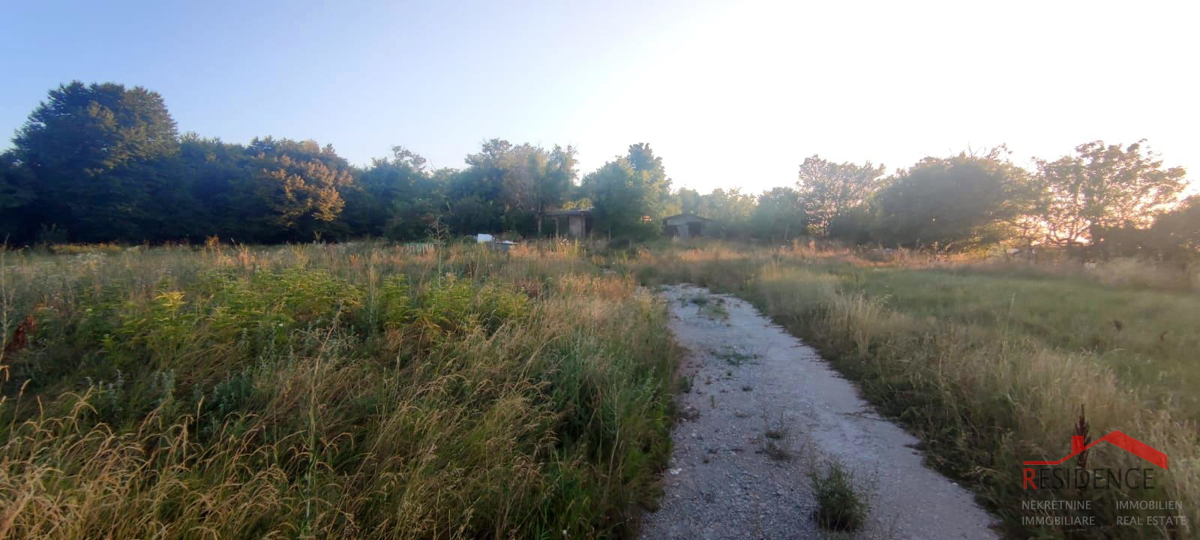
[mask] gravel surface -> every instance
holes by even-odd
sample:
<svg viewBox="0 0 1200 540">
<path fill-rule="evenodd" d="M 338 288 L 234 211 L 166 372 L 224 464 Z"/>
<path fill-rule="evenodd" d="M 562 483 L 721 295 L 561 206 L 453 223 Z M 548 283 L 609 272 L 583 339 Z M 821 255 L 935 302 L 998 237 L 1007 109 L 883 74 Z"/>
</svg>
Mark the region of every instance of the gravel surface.
<svg viewBox="0 0 1200 540">
<path fill-rule="evenodd" d="M 666 287 L 662 294 L 672 312 L 670 326 L 678 343 L 689 350 L 680 369 L 691 380 L 691 389 L 678 397 L 682 417 L 673 434 L 674 452 L 664 479 L 665 494 L 658 510 L 643 517 L 642 539 L 788 539 L 797 538 L 996 539 L 995 520 L 975 504 L 969 492 L 923 465 L 916 439 L 874 412 L 851 383 L 840 377 L 816 352 L 767 319 L 745 301 L 694 287 Z M 861 492 L 869 496 L 871 507 L 867 525 L 853 534 L 826 532 L 811 519 L 816 506 L 807 472 L 832 458 L 839 460 L 852 472 Z"/>
</svg>

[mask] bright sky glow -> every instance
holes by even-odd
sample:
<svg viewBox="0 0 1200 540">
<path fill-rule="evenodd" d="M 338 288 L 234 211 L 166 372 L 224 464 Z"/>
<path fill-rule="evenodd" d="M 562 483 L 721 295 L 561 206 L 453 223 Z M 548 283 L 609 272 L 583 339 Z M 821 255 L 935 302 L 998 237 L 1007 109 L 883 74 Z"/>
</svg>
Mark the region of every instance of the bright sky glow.
<svg viewBox="0 0 1200 540">
<path fill-rule="evenodd" d="M 1200 2 L 720 2 L 620 2 L 445 2 L 405 5 L 392 2 L 207 2 L 178 7 L 176 2 L 12 2 L 0 18 L 0 54 L 5 60 L 5 82 L 0 85 L 0 132 L 10 135 L 51 88 L 73 79 L 144 86 L 162 93 L 181 130 L 241 143 L 263 134 L 329 143 L 356 165 L 387 154 L 391 145 L 405 145 L 440 166 L 456 167 L 487 138 L 578 146 L 582 171 L 590 171 L 635 142 L 650 142 L 677 185 L 708 191 L 716 187 L 738 187 L 751 192 L 794 183 L 799 162 L 813 153 L 837 161 L 874 161 L 895 170 L 928 155 L 943 156 L 1006 142 L 1022 165 L 1032 156 L 1059 157 L 1085 141 L 1130 142 L 1145 137 L 1167 163 L 1200 171 L 1200 107 L 1195 92 L 1200 73 L 1195 37 Z"/>
</svg>

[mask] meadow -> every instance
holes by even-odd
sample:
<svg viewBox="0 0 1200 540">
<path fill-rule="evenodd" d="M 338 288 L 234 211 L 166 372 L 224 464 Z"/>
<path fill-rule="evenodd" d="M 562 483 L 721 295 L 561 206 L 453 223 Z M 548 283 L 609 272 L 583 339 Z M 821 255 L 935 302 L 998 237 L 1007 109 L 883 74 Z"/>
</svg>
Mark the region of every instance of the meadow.
<svg viewBox="0 0 1200 540">
<path fill-rule="evenodd" d="M 1063 262 L 1036 264 L 1012 260 L 950 260 L 908 252 L 792 245 L 771 247 L 708 242 L 651 244 L 620 249 L 599 244 L 535 242 L 504 253 L 468 244 L 419 251 L 392 243 L 355 242 L 254 248 L 213 244 L 201 247 L 59 246 L 54 253 L 32 250 L 0 253 L 0 323 L 8 340 L 0 362 L 0 538 L 183 538 L 300 537 L 549 538 L 629 537 L 636 531 L 638 514 L 658 499 L 657 479 L 669 454 L 676 351 L 666 330 L 666 307 L 652 295 L 654 285 L 686 281 L 742 297 L 819 350 L 876 405 L 920 438 L 931 464 L 973 490 L 1016 538 L 1096 537 L 1097 530 L 1022 524 L 1024 500 L 1089 500 L 1100 524 L 1115 521 L 1114 502 L 1129 499 L 1180 501 L 1190 524 L 1168 528 L 1107 526 L 1101 533 L 1118 538 L 1190 537 L 1200 516 L 1200 400 L 1197 396 L 1200 305 L 1193 274 L 1117 261 L 1090 268 Z M 1152 490 L 1021 490 L 1021 461 L 1062 458 L 1067 452 L 1082 409 L 1095 439 L 1117 428 L 1169 454 L 1171 463 Z M 1141 467 L 1137 459 L 1115 448 L 1097 446 L 1089 458 L 1094 467 Z"/>
<path fill-rule="evenodd" d="M 414 253 L 398 245 L 358 243 L 274 247 L 62 248 L 56 253 L 4 252 L 0 280 L 5 336 L 25 333 L 24 344 L 11 341 L 0 361 L 0 538 L 259 538 L 264 537 L 545 538 L 622 536 L 632 529 L 639 506 L 654 503 L 656 474 L 668 455 L 674 353 L 664 328 L 664 309 L 627 277 L 604 274 L 572 244 L 549 244 L 505 254 L 469 245 Z"/>
<path fill-rule="evenodd" d="M 922 440 L 932 465 L 973 489 L 988 508 L 1005 520 L 1008 536 L 1023 537 L 1189 538 L 1200 516 L 1200 397 L 1195 390 L 1200 380 L 1200 296 L 1195 291 L 1193 274 L 1122 261 L 1087 267 L 1060 261 L 1040 265 L 1015 261 L 945 260 L 904 251 L 853 249 L 819 249 L 809 245 L 769 248 L 716 244 L 698 244 L 637 252 L 625 257 L 623 266 L 645 283 L 690 282 L 746 298 L 794 334 L 814 345 L 883 412 L 897 419 Z M 1117 428 L 1168 454 L 1170 470 L 1155 470 L 1157 484 L 1150 490 L 1085 489 L 1023 491 L 1020 462 L 1028 460 L 1056 460 L 1068 454 L 1082 409 L 1093 440 Z M 1136 512 L 1116 511 L 1116 500 L 1179 501 L 1188 524 L 1156 527 L 1118 526 L 1116 515 L 1137 516 Z M 1022 500 L 1090 501 L 1091 509 L 1077 515 L 1094 516 L 1101 529 L 1030 525 L 1025 519 L 1065 512 L 1022 508 Z M 1088 452 L 1092 468 L 1152 467 L 1118 448 L 1101 445 Z"/>
</svg>

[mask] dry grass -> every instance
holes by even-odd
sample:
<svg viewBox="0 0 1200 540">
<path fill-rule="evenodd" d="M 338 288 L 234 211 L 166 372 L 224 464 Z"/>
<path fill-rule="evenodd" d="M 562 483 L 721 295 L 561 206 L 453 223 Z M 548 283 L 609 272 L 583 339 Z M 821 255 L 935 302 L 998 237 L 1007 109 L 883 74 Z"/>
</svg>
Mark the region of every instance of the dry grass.
<svg viewBox="0 0 1200 540">
<path fill-rule="evenodd" d="M 633 528 L 636 507 L 657 497 L 655 479 L 669 452 L 671 354 L 662 307 L 625 277 L 601 274 L 574 244 L 543 245 L 503 254 L 462 246 L 413 255 L 400 246 L 344 244 L 259 249 L 242 247 L 171 248 L 71 255 L 4 254 L 0 287 L 6 337 L 14 322 L 32 312 L 40 323 L 29 348 L 0 358 L 5 373 L 0 411 L 0 538 L 241 538 L 282 537 L 525 538 L 622 536 Z"/>
</svg>

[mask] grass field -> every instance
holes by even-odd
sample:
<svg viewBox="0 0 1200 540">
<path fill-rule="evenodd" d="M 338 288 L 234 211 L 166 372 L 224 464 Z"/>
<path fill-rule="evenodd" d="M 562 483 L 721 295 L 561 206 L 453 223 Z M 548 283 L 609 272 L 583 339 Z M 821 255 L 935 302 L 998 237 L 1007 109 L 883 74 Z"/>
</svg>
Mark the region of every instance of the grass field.
<svg viewBox="0 0 1200 540">
<path fill-rule="evenodd" d="M 230 247 L 86 250 L 62 256 L 13 251 L 4 255 L 0 279 L 4 336 L 13 336 L 23 321 L 28 344 L 12 347 L 0 358 L 0 538 L 259 538 L 263 537 L 546 538 L 620 536 L 633 528 L 639 504 L 652 504 L 656 496 L 655 477 L 669 453 L 673 351 L 664 328 L 664 308 L 626 277 L 604 275 L 570 243 L 504 254 L 470 246 L 413 254 L 398 245 L 342 244 L 251 249 Z"/>
<path fill-rule="evenodd" d="M 899 419 L 926 443 L 933 465 L 968 484 L 1010 526 L 1009 534 L 1019 537 L 1096 537 L 1097 529 L 1022 525 L 1022 519 L 1039 513 L 1021 508 L 1021 501 L 1036 499 L 1088 500 L 1103 534 L 1129 538 L 1191 537 L 1200 514 L 1200 395 L 1194 390 L 1200 382 L 1200 296 L 1177 282 L 1161 282 L 1165 290 L 1131 279 L 1132 285 L 1114 285 L 1110 275 L 1099 271 L 1092 276 L 1026 267 L 1008 268 L 916 260 L 897 255 L 881 261 L 847 251 L 821 251 L 799 246 L 771 249 L 702 244 L 689 248 L 645 250 L 623 258 L 625 268 L 645 283 L 692 282 L 748 298 L 795 334 L 817 345 L 842 373 L 858 382 L 865 395 L 885 412 Z M 1052 493 L 1022 491 L 1021 461 L 1058 459 L 1068 453 L 1082 405 L 1094 439 L 1117 428 L 1169 454 L 1170 470 L 1159 470 L 1155 490 L 1059 490 Z M 1190 526 L 1142 527 L 1116 525 L 1115 501 L 1128 498 L 1179 501 Z M 1139 459 L 1113 447 L 1100 446 L 1089 459 L 1093 467 L 1143 467 Z"/>
<path fill-rule="evenodd" d="M 1180 500 L 1192 528 L 1108 527 L 1104 534 L 1127 538 L 1193 535 L 1200 505 L 1200 364 L 1200 297 L 1187 280 L 1100 268 L 1091 274 L 1047 268 L 933 261 L 903 253 L 871 258 L 864 252 L 703 244 L 612 250 L 564 243 L 520 247 L 507 255 L 469 245 L 417 253 L 385 243 L 274 247 L 64 248 L 57 253 L 11 252 L 0 255 L 0 322 L 7 337 L 26 329 L 29 341 L 0 355 L 0 538 L 251 537 L 564 538 L 629 536 L 640 507 L 655 504 L 657 475 L 668 457 L 675 352 L 666 331 L 664 306 L 638 286 L 687 281 L 747 298 L 795 334 L 814 344 L 884 412 L 897 418 L 924 441 L 932 463 L 974 490 L 1017 537 L 1095 537 L 1095 529 L 1022 525 L 1029 499 L 1091 500 L 1099 523 L 1112 523 L 1116 499 Z M 1153 490 L 1065 490 L 1032 493 L 1021 490 L 1021 460 L 1057 459 L 1067 453 L 1082 405 L 1095 438 L 1117 428 L 1169 454 L 1171 465 Z M 1092 466 L 1139 467 L 1137 459 L 1114 448 L 1097 447 Z"/>
</svg>

